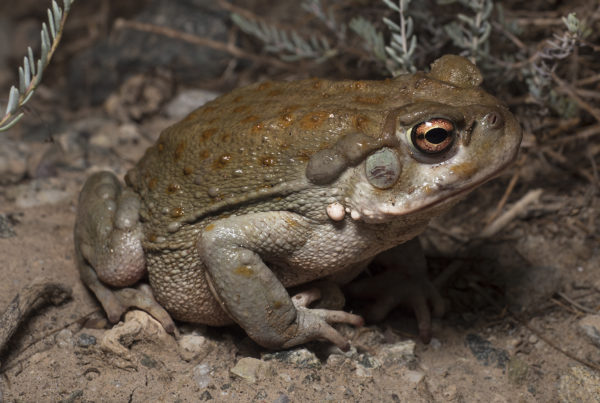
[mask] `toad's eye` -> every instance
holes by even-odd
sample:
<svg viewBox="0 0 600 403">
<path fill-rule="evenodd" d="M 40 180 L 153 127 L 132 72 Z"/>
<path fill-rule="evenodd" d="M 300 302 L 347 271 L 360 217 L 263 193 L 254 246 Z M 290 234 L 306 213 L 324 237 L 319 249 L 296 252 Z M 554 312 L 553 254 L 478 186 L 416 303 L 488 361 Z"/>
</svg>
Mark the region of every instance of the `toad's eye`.
<svg viewBox="0 0 600 403">
<path fill-rule="evenodd" d="M 444 118 L 433 118 L 415 125 L 409 132 L 412 145 L 419 151 L 426 154 L 439 154 L 451 148 L 456 136 L 455 126 L 453 122 Z"/>
</svg>

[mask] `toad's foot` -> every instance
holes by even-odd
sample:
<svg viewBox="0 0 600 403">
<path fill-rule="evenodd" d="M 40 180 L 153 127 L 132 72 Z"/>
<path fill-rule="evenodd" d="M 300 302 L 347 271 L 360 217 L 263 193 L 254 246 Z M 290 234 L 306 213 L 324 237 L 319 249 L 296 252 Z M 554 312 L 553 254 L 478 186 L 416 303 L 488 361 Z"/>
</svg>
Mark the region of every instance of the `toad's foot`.
<svg viewBox="0 0 600 403">
<path fill-rule="evenodd" d="M 151 289 L 147 284 L 141 284 L 136 288 L 124 288 L 113 290 L 105 286 L 98 278 L 94 270 L 89 265 L 85 264 L 80 267 L 81 276 L 84 282 L 92 291 L 101 304 L 105 312 L 110 323 L 117 323 L 127 310 L 133 308 L 137 308 L 146 312 L 156 319 L 160 323 L 168 333 L 177 335 L 177 329 L 172 319 L 165 309 L 154 299 Z"/>
<path fill-rule="evenodd" d="M 442 316 L 444 312 L 444 302 L 436 288 L 427 279 L 421 278 L 412 279 L 400 271 L 390 270 L 379 275 L 352 283 L 345 289 L 349 296 L 374 300 L 367 309 L 364 315 L 369 321 L 377 322 L 382 320 L 395 308 L 399 306 L 408 306 L 413 310 L 417 319 L 420 338 L 425 344 L 431 340 L 431 320 L 432 314 L 436 317 Z"/>
<path fill-rule="evenodd" d="M 343 295 L 338 285 L 325 281 L 313 283 L 312 287 L 299 292 L 292 297 L 292 302 L 301 317 L 300 321 L 302 321 L 305 328 L 316 327 L 322 338 L 328 340 L 344 351 L 349 350 L 349 342 L 337 331 L 329 324 L 338 323 L 345 323 L 357 326 L 361 326 L 365 323 L 362 317 L 339 310 L 323 309 L 308 309 L 308 305 L 318 300 L 320 306 L 332 308 L 341 308 L 344 304 L 344 300 Z M 321 297 L 325 294 L 325 300 Z"/>
<path fill-rule="evenodd" d="M 282 346 L 286 348 L 312 340 L 319 339 L 330 341 L 343 351 L 348 351 L 350 347 L 349 341 L 330 325 L 337 323 L 345 323 L 359 327 L 364 325 L 364 319 L 360 316 L 343 311 L 320 309 L 310 309 L 302 307 L 296 307 L 296 320 L 294 326 L 296 333 L 288 342 Z"/>
<path fill-rule="evenodd" d="M 418 324 L 420 338 L 427 344 L 431 338 L 431 320 L 432 314 L 436 317 L 442 316 L 444 312 L 444 302 L 437 289 L 427 278 L 427 264 L 418 239 L 414 239 L 382 253 L 376 257 L 375 262 L 387 270 L 373 277 L 353 282 L 345 288 L 348 296 L 374 300 L 373 304 L 369 307 L 365 315 L 368 320 L 376 322 L 382 320 L 390 311 L 399 306 L 408 306 L 414 311 Z"/>
</svg>

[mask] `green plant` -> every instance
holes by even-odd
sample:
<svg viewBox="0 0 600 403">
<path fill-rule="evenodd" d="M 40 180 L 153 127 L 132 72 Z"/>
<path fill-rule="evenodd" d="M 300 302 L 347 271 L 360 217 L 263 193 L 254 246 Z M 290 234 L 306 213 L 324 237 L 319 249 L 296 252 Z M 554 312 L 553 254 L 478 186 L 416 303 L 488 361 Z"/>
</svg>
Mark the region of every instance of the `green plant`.
<svg viewBox="0 0 600 403">
<path fill-rule="evenodd" d="M 4 116 L 0 120 L 0 131 L 5 131 L 14 126 L 23 116 L 22 107 L 30 100 L 36 89 L 41 82 L 43 71 L 48 65 L 57 48 L 61 38 L 70 7 L 74 0 L 63 0 L 64 10 L 59 7 L 55 0 L 52 0 L 52 7 L 48 9 L 48 25 L 42 23 L 41 38 L 41 48 L 40 57 L 36 64 L 31 47 L 28 47 L 27 54 L 24 58 L 23 66 L 19 67 L 19 83 L 18 87 L 12 86 L 9 92 L 9 96 Z"/>
<path fill-rule="evenodd" d="M 438 0 L 437 3 L 441 5 L 446 5 L 457 2 L 466 8 L 470 9 L 473 13 L 471 16 L 460 13 L 456 16 L 457 20 L 450 23 L 444 26 L 445 31 L 452 40 L 454 45 L 463 50 L 460 55 L 467 57 L 474 63 L 489 56 L 489 39 L 492 28 L 492 26 L 489 20 L 494 8 L 494 4 L 493 0 Z"/>
<path fill-rule="evenodd" d="M 317 18 L 335 36 L 336 44 L 331 44 L 329 39 L 323 35 L 312 34 L 308 39 L 293 29 L 284 29 L 252 16 L 244 16 L 239 13 L 232 13 L 231 19 L 240 29 L 262 41 L 267 52 L 276 53 L 282 59 L 286 61 L 294 61 L 302 59 L 311 59 L 318 63 L 340 54 L 349 48 L 347 34 L 348 28 L 362 40 L 362 47 L 377 63 L 385 66 L 392 75 L 417 71 L 412 59 L 418 42 L 415 34 L 413 36 L 413 21 L 407 14 L 408 6 L 411 0 L 399 0 L 397 5 L 390 0 L 382 0 L 386 6 L 399 14 L 399 24 L 387 18 L 382 19 L 391 32 L 390 44 L 386 46 L 383 34 L 370 21 L 360 16 L 352 18 L 348 24 L 339 23 L 330 8 L 327 12 L 320 0 L 306 0 L 301 3 L 303 9 Z"/>
<path fill-rule="evenodd" d="M 313 34 L 307 39 L 294 30 L 287 30 L 268 23 L 264 20 L 248 18 L 234 12 L 231 16 L 232 21 L 243 31 L 257 38 L 263 42 L 266 51 L 278 54 L 281 59 L 287 61 L 296 61 L 302 59 L 313 59 L 319 63 L 337 54 L 337 50 L 332 48 L 327 38 L 321 35 Z M 337 26 L 332 15 L 324 12 L 319 0 L 312 0 L 302 3 L 303 8 L 317 16 L 318 19 L 325 22 L 327 26 L 334 30 L 338 31 Z M 339 32 L 345 33 L 345 26 Z"/>
<path fill-rule="evenodd" d="M 571 13 L 566 17 L 561 18 L 567 29 L 560 35 L 554 33 L 553 39 L 547 40 L 545 45 L 534 55 L 532 63 L 524 69 L 523 73 L 526 77 L 526 82 L 531 95 L 539 104 L 547 104 L 558 113 L 565 118 L 574 116 L 577 111 L 577 106 L 573 100 L 556 92 L 554 85 L 554 75 L 559 63 L 571 56 L 581 41 L 591 34 L 591 29 L 585 25 L 582 21 L 577 18 L 575 13 Z"/>
<path fill-rule="evenodd" d="M 411 17 L 407 16 L 407 10 L 411 0 L 399 0 L 397 6 L 390 0 L 382 0 L 388 7 L 399 14 L 400 25 L 387 18 L 384 17 L 383 21 L 390 30 L 391 34 L 390 45 L 385 47 L 386 52 L 389 57 L 386 66 L 393 76 L 404 73 L 413 72 L 417 70 L 414 64 L 413 59 L 414 53 L 417 46 L 417 36 L 413 34 L 413 21 Z"/>
</svg>

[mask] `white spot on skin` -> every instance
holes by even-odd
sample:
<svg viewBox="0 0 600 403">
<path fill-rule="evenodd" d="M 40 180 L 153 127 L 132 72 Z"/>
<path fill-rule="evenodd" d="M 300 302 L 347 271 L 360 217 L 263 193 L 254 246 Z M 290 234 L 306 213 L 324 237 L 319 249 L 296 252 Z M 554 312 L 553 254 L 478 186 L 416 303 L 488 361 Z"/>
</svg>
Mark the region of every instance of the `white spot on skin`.
<svg viewBox="0 0 600 403">
<path fill-rule="evenodd" d="M 352 210 L 351 213 L 351 218 L 354 220 L 360 220 L 361 216 L 359 212 L 356 210 Z"/>
<path fill-rule="evenodd" d="M 167 227 L 167 231 L 172 232 L 176 232 L 181 227 L 181 223 L 179 222 L 170 222 Z"/>
<path fill-rule="evenodd" d="M 327 214 L 330 218 L 331 219 L 335 221 L 339 221 L 343 220 L 345 215 L 345 211 L 344 206 L 337 202 L 330 204 L 326 208 Z"/>
</svg>

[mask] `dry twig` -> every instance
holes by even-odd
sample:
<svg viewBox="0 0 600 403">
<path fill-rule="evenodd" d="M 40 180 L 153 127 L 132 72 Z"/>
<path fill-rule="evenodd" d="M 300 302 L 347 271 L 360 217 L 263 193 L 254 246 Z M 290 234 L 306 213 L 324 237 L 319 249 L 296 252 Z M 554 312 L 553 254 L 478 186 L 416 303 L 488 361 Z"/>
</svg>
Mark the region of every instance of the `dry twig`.
<svg viewBox="0 0 600 403">
<path fill-rule="evenodd" d="M 592 314 L 596 314 L 598 313 L 595 309 L 588 308 L 578 303 L 569 297 L 564 293 L 562 292 L 558 292 L 557 294 L 566 301 L 573 306 L 579 310 L 586 313 Z"/>
<path fill-rule="evenodd" d="M 562 91 L 564 91 L 571 99 L 577 103 L 579 107 L 585 110 L 589 113 L 600 123 L 600 110 L 591 106 L 590 104 L 585 101 L 578 95 L 576 90 L 570 85 L 559 77 L 557 76 L 555 72 L 551 72 L 551 76 L 554 81 L 558 84 Z"/>
<path fill-rule="evenodd" d="M 486 225 L 489 225 L 492 221 L 496 219 L 504 207 L 508 198 L 512 192 L 517 182 L 520 175 L 520 168 L 525 161 L 526 157 L 524 154 L 519 160 L 517 164 L 516 164 L 518 168 L 515 171 L 508 184 L 506 189 L 495 210 L 486 221 Z"/>
<path fill-rule="evenodd" d="M 37 279 L 22 289 L 11 302 L 0 318 L 0 351 L 2 351 L 19 326 L 37 305 L 37 303 L 41 301 L 55 305 L 59 305 L 72 296 L 70 288 L 59 283 L 52 282 L 46 279 Z"/>
<path fill-rule="evenodd" d="M 153 33 L 171 38 L 225 52 L 235 57 L 250 60 L 259 64 L 269 64 L 280 69 L 289 70 L 294 70 L 298 69 L 294 65 L 269 57 L 262 55 L 256 55 L 245 51 L 236 46 L 232 43 L 225 43 L 183 32 L 167 27 L 118 18 L 115 22 L 114 29 L 134 29 L 140 31 Z"/>
<path fill-rule="evenodd" d="M 570 172 L 583 178 L 594 184 L 595 180 L 594 176 L 585 170 L 573 165 L 566 157 L 559 153 L 553 150 L 548 148 L 541 149 L 544 154 L 550 157 Z"/>
<path fill-rule="evenodd" d="M 538 201 L 542 193 L 542 189 L 535 189 L 530 191 L 517 202 L 507 211 L 485 227 L 480 234 L 480 238 L 488 238 L 496 234 L 513 220 L 521 213 L 526 210 L 529 205 Z"/>
</svg>

